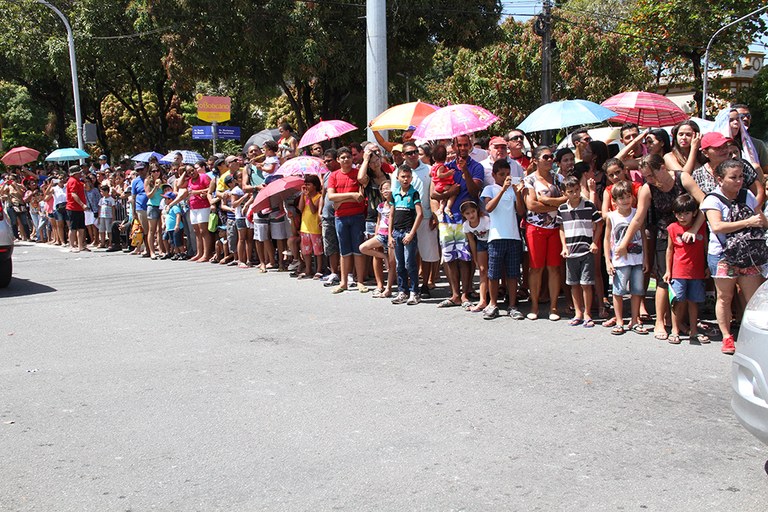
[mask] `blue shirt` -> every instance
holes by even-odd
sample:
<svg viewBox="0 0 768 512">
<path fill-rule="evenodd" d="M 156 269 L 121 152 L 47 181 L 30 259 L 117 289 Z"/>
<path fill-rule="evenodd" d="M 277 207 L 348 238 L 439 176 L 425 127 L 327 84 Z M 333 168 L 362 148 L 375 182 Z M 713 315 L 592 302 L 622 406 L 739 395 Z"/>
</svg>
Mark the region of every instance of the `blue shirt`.
<svg viewBox="0 0 768 512">
<path fill-rule="evenodd" d="M 454 170 L 454 183 L 460 186 L 459 192 L 452 206 L 451 211 L 454 215 L 460 217 L 460 207 L 463 202 L 467 200 L 477 200 L 477 197 L 470 196 L 462 172 L 458 167 L 457 163 L 455 160 L 445 165 L 448 168 Z M 484 168 L 480 163 L 468 157 L 467 162 L 467 166 L 470 174 L 475 182 L 479 181 L 478 189 L 480 189 L 484 180 Z"/>
<path fill-rule="evenodd" d="M 416 218 L 416 205 L 421 203 L 419 192 L 415 190 L 412 185 L 405 193 L 402 189 L 393 194 L 393 201 L 394 215 L 392 228 L 396 230 L 405 231 L 411 230 Z"/>
<path fill-rule="evenodd" d="M 146 211 L 147 209 L 148 198 L 145 191 L 143 178 L 137 176 L 131 183 L 131 195 L 134 196 L 135 204 L 135 209 L 138 211 Z"/>
<path fill-rule="evenodd" d="M 170 208 L 167 215 L 166 220 L 166 231 L 174 231 L 176 227 L 177 214 L 178 215 L 182 216 L 179 218 L 183 219 L 183 211 L 179 203 Z M 183 228 L 183 222 L 181 219 L 179 222 L 179 229 Z"/>
</svg>

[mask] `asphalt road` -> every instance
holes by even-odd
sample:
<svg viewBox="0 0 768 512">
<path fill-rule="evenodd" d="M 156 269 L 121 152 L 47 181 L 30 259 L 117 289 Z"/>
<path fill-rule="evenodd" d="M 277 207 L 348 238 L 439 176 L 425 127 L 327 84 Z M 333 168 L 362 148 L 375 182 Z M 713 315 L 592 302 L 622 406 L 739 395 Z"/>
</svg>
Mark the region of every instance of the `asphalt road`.
<svg viewBox="0 0 768 512">
<path fill-rule="evenodd" d="M 353 292 L 334 296 L 316 282 L 291 280 L 287 275 L 183 262 L 153 261 L 117 253 L 70 254 L 55 248 L 25 244 L 16 247 L 14 283 L 0 294 L 0 510 L 47 511 L 300 511 L 304 510 L 545 511 L 557 510 L 764 511 L 768 502 L 768 478 L 764 470 L 768 449 L 741 428 L 729 407 L 730 358 L 720 354 L 720 346 L 672 345 L 637 335 L 611 336 L 605 328 L 571 328 L 565 322 L 497 320 L 489 322 L 459 309 L 439 310 L 432 304 L 397 306 Z"/>
</svg>

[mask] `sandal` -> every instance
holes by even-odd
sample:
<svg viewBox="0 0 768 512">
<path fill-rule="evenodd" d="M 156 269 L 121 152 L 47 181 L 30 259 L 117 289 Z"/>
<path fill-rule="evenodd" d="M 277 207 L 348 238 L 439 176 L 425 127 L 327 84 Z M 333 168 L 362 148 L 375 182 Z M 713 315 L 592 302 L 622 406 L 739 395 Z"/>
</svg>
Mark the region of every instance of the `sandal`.
<svg viewBox="0 0 768 512">
<path fill-rule="evenodd" d="M 470 301 L 464 301 L 461 303 L 461 307 L 466 310 L 467 309 L 472 305 Z"/>
<path fill-rule="evenodd" d="M 623 335 L 625 331 L 624 330 L 623 326 L 619 325 L 615 325 L 610 331 L 612 335 Z"/>
<path fill-rule="evenodd" d="M 615 317 L 611 317 L 604 322 L 603 321 L 602 326 L 607 328 L 614 327 L 616 324 L 616 319 Z"/>
<path fill-rule="evenodd" d="M 630 328 L 634 333 L 642 335 L 646 335 L 650 333 L 649 332 L 643 325 L 638 323 L 631 326 Z"/>
<path fill-rule="evenodd" d="M 702 344 L 709 344 L 710 342 L 710 338 L 706 335 L 701 333 L 694 335 L 694 339 L 699 343 Z"/>
<path fill-rule="evenodd" d="M 372 298 L 382 298 L 384 290 L 381 288 L 375 288 L 372 294 Z"/>
<path fill-rule="evenodd" d="M 573 317 L 568 323 L 569 326 L 577 326 L 581 325 L 584 321 L 583 319 Z"/>
<path fill-rule="evenodd" d="M 680 336 L 677 334 L 672 334 L 667 337 L 667 339 L 668 343 L 677 345 L 681 343 Z"/>
<path fill-rule="evenodd" d="M 669 338 L 668 333 L 664 331 L 660 332 L 654 331 L 654 338 L 658 340 L 666 340 Z"/>
<path fill-rule="evenodd" d="M 450 299 L 445 299 L 439 303 L 437 307 L 440 308 L 456 307 L 462 305 L 462 304 L 454 302 Z"/>
<path fill-rule="evenodd" d="M 339 294 L 345 291 L 347 291 L 347 287 L 339 286 L 332 290 L 333 295 L 334 294 Z"/>
<path fill-rule="evenodd" d="M 468 311 L 472 313 L 479 313 L 484 312 L 484 310 L 489 306 L 481 306 L 480 304 L 476 304 L 476 305 L 469 309 Z"/>
<path fill-rule="evenodd" d="M 594 321 L 590 318 L 591 319 L 585 319 L 585 320 L 582 325 L 582 327 L 587 328 L 593 328 L 595 325 Z"/>
</svg>

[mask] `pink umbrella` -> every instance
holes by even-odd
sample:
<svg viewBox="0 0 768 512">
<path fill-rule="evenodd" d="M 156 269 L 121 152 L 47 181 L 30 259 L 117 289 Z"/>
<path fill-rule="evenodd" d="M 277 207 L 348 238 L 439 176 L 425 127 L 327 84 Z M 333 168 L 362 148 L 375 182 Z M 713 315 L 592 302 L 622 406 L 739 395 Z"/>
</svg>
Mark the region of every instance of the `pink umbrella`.
<svg viewBox="0 0 768 512">
<path fill-rule="evenodd" d="M 498 120 L 497 116 L 481 107 L 467 104 L 458 104 L 444 107 L 425 117 L 422 122 L 412 134 L 415 139 L 429 140 L 450 139 L 457 136 L 484 130 Z"/>
<path fill-rule="evenodd" d="M 304 184 L 304 178 L 296 176 L 289 176 L 272 181 L 267 185 L 258 193 L 254 202 L 248 210 L 247 217 L 251 220 L 254 213 L 278 204 L 285 199 L 295 194 Z"/>
<path fill-rule="evenodd" d="M 620 114 L 609 121 L 617 122 L 631 122 L 646 127 L 658 127 L 674 125 L 682 121 L 689 119 L 689 115 L 667 97 L 658 94 L 639 91 L 616 94 L 600 104 Z"/>
<path fill-rule="evenodd" d="M 4 164 L 11 166 L 20 166 L 36 160 L 39 155 L 39 151 L 23 146 L 10 149 L 1 159 Z"/>
<path fill-rule="evenodd" d="M 335 138 L 352 131 L 357 130 L 357 127 L 347 122 L 340 120 L 331 120 L 327 121 L 321 121 L 307 130 L 300 140 L 298 147 L 305 147 L 318 142 L 323 142 Z"/>
<path fill-rule="evenodd" d="M 320 175 L 329 172 L 322 159 L 311 156 L 300 156 L 288 160 L 278 168 L 278 170 L 273 174 L 283 176 L 302 176 L 311 174 Z"/>
</svg>

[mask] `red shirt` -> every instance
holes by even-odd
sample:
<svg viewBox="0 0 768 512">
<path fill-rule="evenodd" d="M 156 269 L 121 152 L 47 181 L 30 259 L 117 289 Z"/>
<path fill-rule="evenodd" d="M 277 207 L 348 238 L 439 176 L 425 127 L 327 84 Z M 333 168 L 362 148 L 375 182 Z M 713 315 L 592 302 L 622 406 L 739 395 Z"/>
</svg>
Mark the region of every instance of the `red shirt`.
<svg viewBox="0 0 768 512">
<path fill-rule="evenodd" d="M 82 204 L 86 204 L 84 186 L 80 180 L 74 177 L 70 177 L 66 185 L 66 194 L 67 198 L 66 205 L 66 209 L 72 211 L 84 211 L 84 208 L 79 203 L 75 201 L 74 197 L 75 193 L 81 200 Z"/>
<path fill-rule="evenodd" d="M 336 170 L 329 177 L 327 188 L 333 188 L 336 193 L 349 193 L 361 191 L 361 186 L 357 180 L 357 172 L 353 169 L 347 175 L 340 170 Z M 342 217 L 357 215 L 363 215 L 367 212 L 366 205 L 366 200 L 358 203 L 346 202 L 339 205 L 335 211 L 335 216 Z"/>
<path fill-rule="evenodd" d="M 704 279 L 706 266 L 707 240 L 705 225 L 702 225 L 696 236 L 695 242 L 689 244 L 682 242 L 681 236 L 686 230 L 677 221 L 668 226 L 669 242 L 673 247 L 673 261 L 672 268 L 669 270 L 673 279 Z"/>
<path fill-rule="evenodd" d="M 527 172 L 527 170 L 532 160 L 523 153 L 518 157 L 514 157 L 510 155 L 510 157 L 522 166 L 523 170 Z"/>
</svg>

